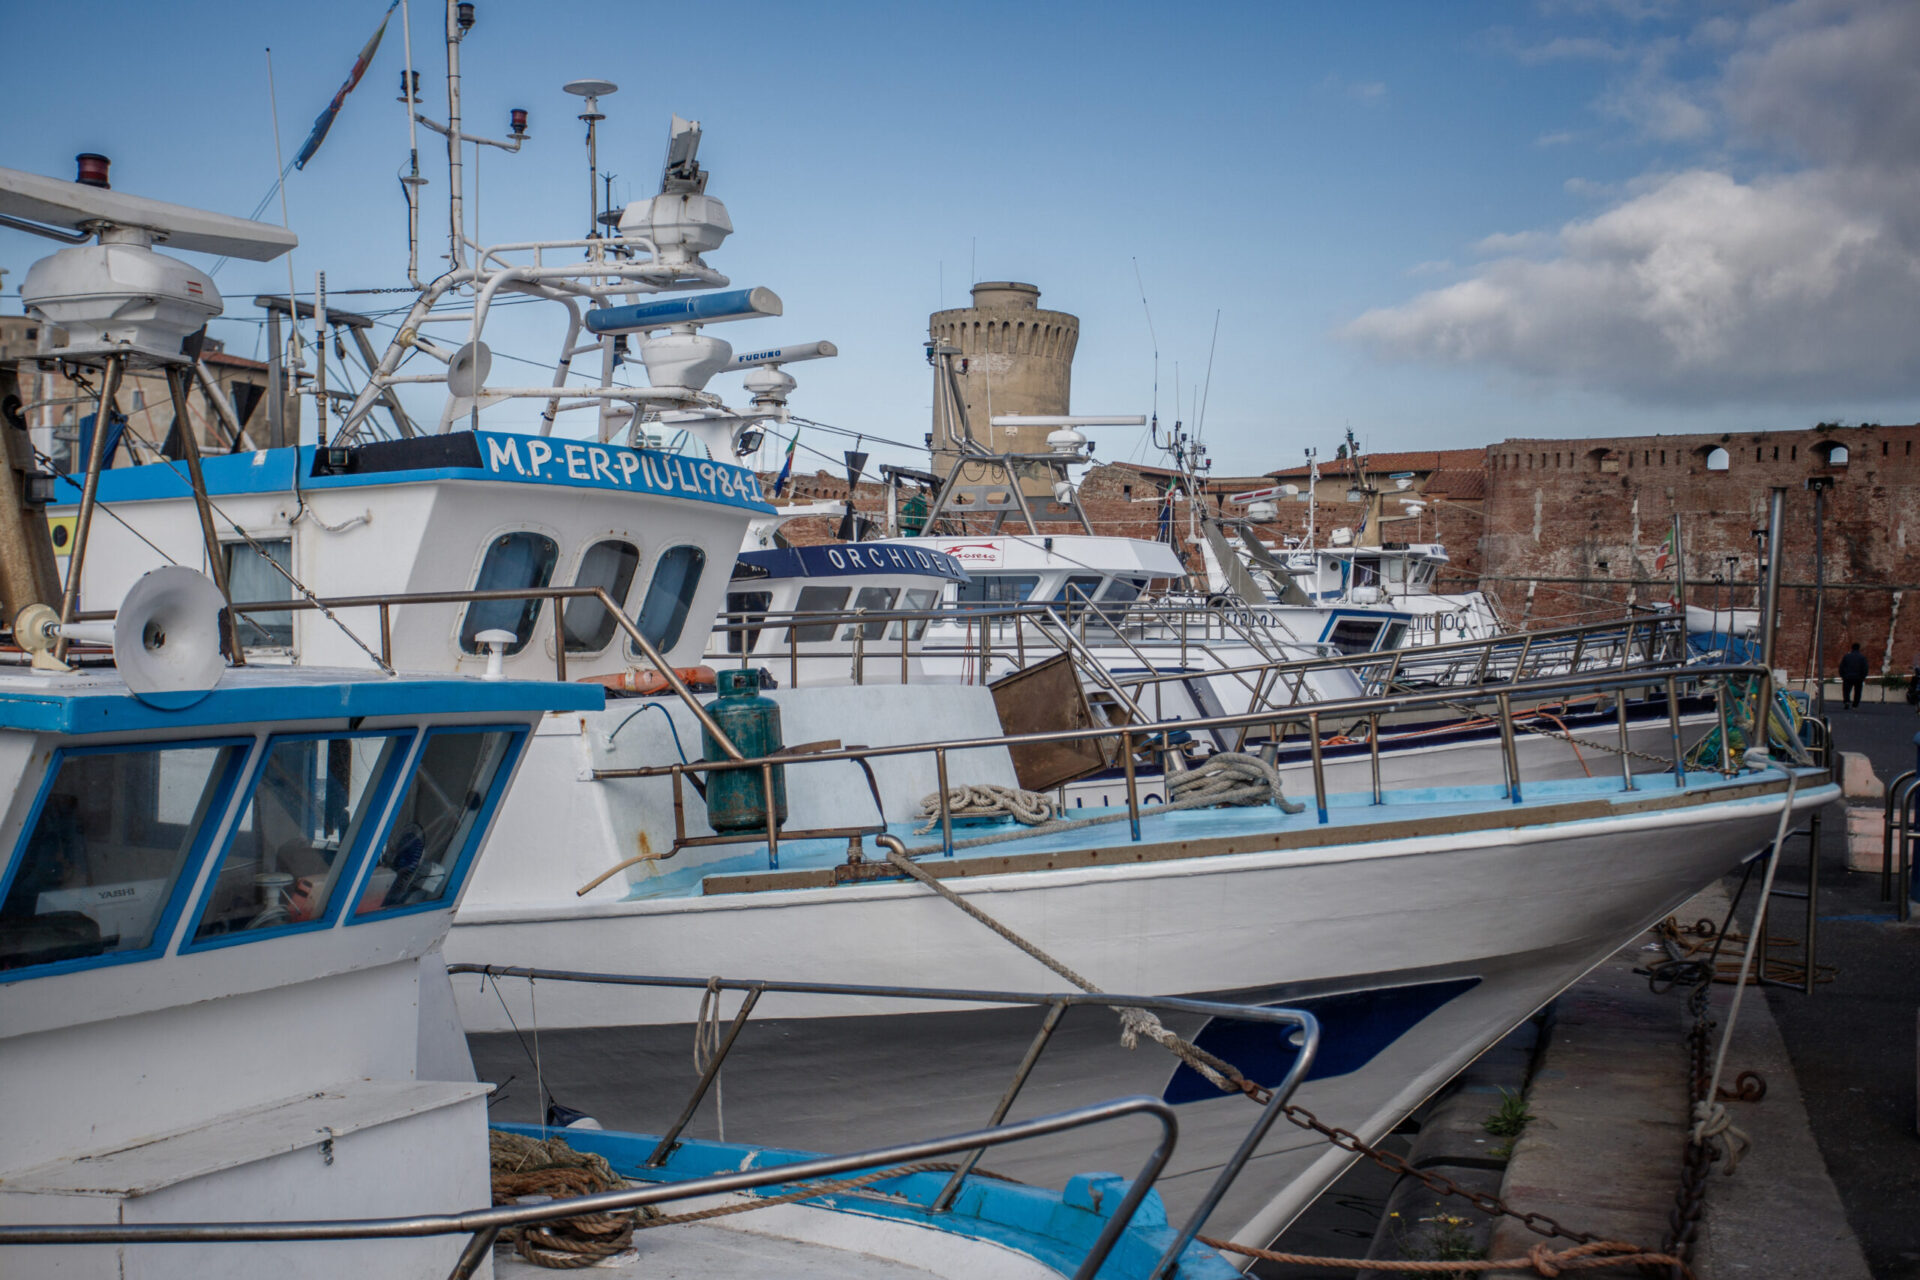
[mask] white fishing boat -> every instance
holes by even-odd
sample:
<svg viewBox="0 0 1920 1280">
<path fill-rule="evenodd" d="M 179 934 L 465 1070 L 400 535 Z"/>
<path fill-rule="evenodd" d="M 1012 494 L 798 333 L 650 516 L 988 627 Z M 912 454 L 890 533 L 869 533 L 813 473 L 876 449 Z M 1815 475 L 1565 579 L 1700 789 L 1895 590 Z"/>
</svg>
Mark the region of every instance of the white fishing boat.
<svg viewBox="0 0 1920 1280">
<path fill-rule="evenodd" d="M 505 1232 L 521 1257 L 548 1265 L 598 1259 L 623 1274 L 909 1276 L 1146 1274 L 1177 1263 L 1183 1274 L 1233 1275 L 1223 1260 L 1170 1228 L 1151 1187 L 1175 1145 L 1167 1104 L 1133 1098 L 1021 1124 L 839 1156 L 598 1131 L 574 1135 L 594 1160 L 590 1197 L 563 1179 L 529 1202 L 502 1188 L 536 1152 L 545 1169 L 556 1160 L 552 1129 L 488 1135 L 488 1085 L 475 1078 L 440 947 L 536 728 L 548 715 L 594 713 L 605 699 L 598 685 L 505 678 L 510 631 L 482 631 L 491 656 L 477 676 L 247 663 L 225 587 L 178 564 L 144 573 L 110 612 L 80 590 L 117 384 L 131 371 L 159 373 L 183 409 L 191 332 L 221 305 L 208 277 L 149 246 L 161 237 L 184 249 L 274 258 L 293 242 L 283 231 L 213 214 L 0 169 L 0 212 L 12 225 L 66 239 L 82 227 L 101 242 L 35 265 L 29 297 L 44 322 L 56 314 L 72 340 L 50 355 L 99 375 L 98 422 L 62 591 L 39 497 L 9 469 L 0 501 L 0 584 L 21 662 L 0 673 L 0 1087 L 16 1104 L 0 1124 L 0 1266 L 9 1274 L 108 1277 L 491 1275 Z M 1083 1176 L 1061 1191 L 989 1186 L 967 1174 L 981 1150 L 1138 1115 L 1158 1121 L 1160 1137 L 1133 1180 Z M 185 479 L 217 575 L 225 568 L 194 441 L 184 438 Z M 1301 1072 L 1318 1044 L 1312 1018 L 1287 1011 L 1273 1020 L 1302 1034 Z M 673 1228 L 649 1206 L 691 1201 L 701 1224 Z M 929 1187 L 927 1157 L 952 1153 L 964 1161 Z M 505 1253 L 501 1274 L 530 1269 Z"/>
<path fill-rule="evenodd" d="M 992 1010 L 982 992 L 1056 988 L 1060 977 L 935 893 L 935 881 L 1102 987 L 1158 998 L 1231 991 L 1258 1003 L 1309 1001 L 1344 1051 L 1319 1061 L 1300 1096 L 1331 1122 L 1377 1138 L 1454 1071 L 1636 930 L 1763 846 L 1783 816 L 1829 798 L 1825 781 L 1788 763 L 1723 755 L 1689 766 L 1694 741 L 1676 741 L 1664 772 L 1544 781 L 1520 757 L 1511 686 L 1357 695 L 1161 721 L 1154 714 L 1009 739 L 991 691 L 977 683 L 800 682 L 772 694 L 779 725 L 732 663 L 711 705 L 690 691 L 749 524 L 772 514 L 740 458 L 750 431 L 785 412 L 788 361 L 830 353 L 819 343 L 736 356 L 706 327 L 777 312 L 765 290 L 733 290 L 703 259 L 731 226 L 695 158 L 698 128 L 678 121 L 660 194 L 621 213 L 618 236 L 468 251 L 456 209 L 448 274 L 426 286 L 337 433 L 318 445 L 205 460 L 205 498 L 169 464 L 111 468 L 88 482 L 113 518 L 73 575 L 92 598 L 110 598 L 158 547 L 235 583 L 236 651 L 303 664 L 330 661 L 612 686 L 657 682 L 663 696 L 557 709 L 528 733 L 517 787 L 498 807 L 493 854 L 468 876 L 445 954 L 463 964 L 623 976 L 696 972 L 819 985 L 972 988 L 979 1010 L 802 992 L 769 997 L 767 1074 L 743 1090 L 748 1057 L 730 1067 L 725 1103 L 732 1120 L 778 1148 L 831 1151 L 912 1129 L 974 1126 L 1011 1047 L 1017 1059 L 1033 1029 Z M 634 1090 L 655 1055 L 693 1049 L 699 1004 L 685 986 L 519 977 L 458 983 L 452 996 L 486 1081 L 535 1075 L 534 1096 L 501 1104 L 537 1124 L 548 1094 L 621 1127 L 668 1129 L 659 1091 Z M 1266 1134 L 1248 1174 L 1222 1189 L 1212 1173 L 1247 1141 L 1246 1102 L 1207 1096 L 1152 1053 L 1111 1054 L 1112 1029 L 1081 1018 L 1019 1099 L 1022 1108 L 1098 1100 L 1140 1086 L 1188 1100 L 1184 1140 L 1162 1190 L 1175 1213 L 1260 1245 L 1335 1176 L 1348 1157 L 1305 1136 Z M 1186 772 L 1251 804 L 1151 806 L 1132 777 L 1123 805 L 1030 829 L 954 810 L 961 783 L 1017 787 L 1023 753 L 1057 751 L 1127 771 L 1181 734 L 1267 732 L 1306 717 L 1310 810 L 1290 813 L 1271 761 L 1223 751 Z M 1464 703 L 1493 727 L 1489 776 L 1442 787 L 1337 787 L 1325 779 L 1328 728 Z M 490 300 L 507 289 L 536 296 L 566 322 L 551 383 L 509 387 L 490 381 L 484 331 Z M 1660 684 L 1669 707 L 1697 691 L 1738 706 L 1727 686 L 1752 670 L 1700 668 L 1521 682 L 1523 697 L 1558 698 Z M 1272 1087 L 1304 1060 L 1286 1033 L 1237 1039 L 1236 1022 L 1191 1009 L 1168 1017 Z M 405 377 L 445 387 L 440 435 L 369 442 L 368 414 Z M 1083 1130 L 1065 1153 L 1007 1152 L 1007 1171 L 1044 1180 L 1122 1159 L 1114 1139 Z M 503 399 L 543 404 L 540 435 L 461 430 Z M 729 366 L 748 369 L 750 404 L 732 408 L 705 388 Z M 454 296 L 468 340 L 457 346 L 420 337 Z M 636 338 L 647 387 L 614 376 L 620 338 Z M 925 1049 L 929 1017 L 966 1033 L 951 1048 Z M 570 382 L 569 369 L 589 349 L 602 354 L 598 375 Z M 1488 885 L 1531 904 L 1517 928 Z M 865 1115 L 843 1105 L 847 1090 L 884 1094 Z M 664 432 L 686 433 L 679 453 L 647 445 Z M 582 440 L 554 435 L 561 422 L 587 423 Z M 1100 618 L 1098 593 L 1076 621 Z"/>
</svg>

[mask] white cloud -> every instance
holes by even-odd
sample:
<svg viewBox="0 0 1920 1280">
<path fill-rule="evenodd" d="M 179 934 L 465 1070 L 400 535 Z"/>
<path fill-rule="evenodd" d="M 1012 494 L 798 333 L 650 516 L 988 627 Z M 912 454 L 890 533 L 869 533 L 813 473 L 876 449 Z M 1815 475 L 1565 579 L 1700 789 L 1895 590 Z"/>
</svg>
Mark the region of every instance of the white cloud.
<svg viewBox="0 0 1920 1280">
<path fill-rule="evenodd" d="M 1322 91 L 1337 93 L 1366 105 L 1378 105 L 1386 101 L 1389 91 L 1386 83 L 1378 81 L 1350 81 L 1330 71 L 1320 82 L 1319 87 Z"/>
<path fill-rule="evenodd" d="M 1509 55 L 1524 65 L 1537 65 L 1550 62 L 1576 60 L 1620 61 L 1632 56 L 1625 46 L 1605 39 L 1593 37 L 1557 37 L 1534 44 L 1524 44 L 1507 29 L 1497 29 L 1489 35 L 1489 42 L 1498 50 Z"/>
<path fill-rule="evenodd" d="M 1650 49 L 1629 81 L 1600 106 L 1658 138 L 1711 144 L 1765 146 L 1801 162 L 1800 169 L 1745 177 L 1717 161 L 1647 176 L 1620 189 L 1569 180 L 1567 191 L 1611 202 L 1601 212 L 1550 231 L 1492 235 L 1476 247 L 1486 257 L 1464 280 L 1358 316 L 1341 333 L 1386 358 L 1500 368 L 1541 380 L 1670 405 L 1920 395 L 1920 391 L 1920 165 L 1920 4 L 1860 0 L 1801 0 L 1746 20 L 1714 74 L 1686 83 L 1667 74 L 1672 45 Z"/>
<path fill-rule="evenodd" d="M 1576 140 L 1578 135 L 1571 131 L 1562 131 L 1540 135 L 1535 141 L 1535 146 L 1557 146 L 1570 144 Z"/>
<path fill-rule="evenodd" d="M 1494 233 L 1484 237 L 1473 246 L 1475 253 L 1483 258 L 1503 255 L 1521 255 L 1549 250 L 1554 245 L 1553 237 L 1539 231 L 1523 231 L 1516 233 Z"/>
</svg>

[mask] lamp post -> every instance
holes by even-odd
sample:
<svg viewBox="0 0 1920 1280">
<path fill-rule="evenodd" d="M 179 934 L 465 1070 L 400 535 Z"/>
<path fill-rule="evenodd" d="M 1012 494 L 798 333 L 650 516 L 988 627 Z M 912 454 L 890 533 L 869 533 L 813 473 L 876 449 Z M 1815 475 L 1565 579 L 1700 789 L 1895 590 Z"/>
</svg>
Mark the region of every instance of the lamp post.
<svg viewBox="0 0 1920 1280">
<path fill-rule="evenodd" d="M 1814 714 L 1824 719 L 1825 672 L 1823 642 L 1824 568 L 1824 500 L 1826 493 L 1834 487 L 1834 478 L 1829 475 L 1809 476 L 1805 483 L 1814 500 L 1815 558 L 1815 610 L 1813 636 L 1812 664 L 1815 681 Z"/>
</svg>

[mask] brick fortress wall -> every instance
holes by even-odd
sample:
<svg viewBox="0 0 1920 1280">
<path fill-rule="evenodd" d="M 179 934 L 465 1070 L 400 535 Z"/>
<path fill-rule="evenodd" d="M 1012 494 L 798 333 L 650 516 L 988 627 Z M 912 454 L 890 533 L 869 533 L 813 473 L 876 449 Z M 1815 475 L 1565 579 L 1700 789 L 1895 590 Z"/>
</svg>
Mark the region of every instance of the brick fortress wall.
<svg viewBox="0 0 1920 1280">
<path fill-rule="evenodd" d="M 1626 604 L 1671 599 L 1673 566 L 1654 571 L 1675 511 L 1680 515 L 1690 605 L 1754 608 L 1759 556 L 1753 531 L 1765 528 L 1772 487 L 1786 487 L 1782 582 L 1795 585 L 1784 591 L 1776 662 L 1798 676 L 1808 672 L 1813 636 L 1815 561 L 1814 497 L 1805 486 L 1811 476 L 1834 481 L 1825 501 L 1824 671 L 1831 674 L 1850 643 L 1860 642 L 1874 669 L 1906 670 L 1920 649 L 1920 601 L 1907 600 L 1920 579 L 1920 426 L 1873 426 L 1733 434 L 1506 441 L 1487 448 L 1483 585 L 1511 623 L 1556 624 L 1615 617 Z"/>
<path fill-rule="evenodd" d="M 1418 482 L 1428 505 L 1418 516 L 1388 525 L 1389 540 L 1443 543 L 1452 561 L 1441 588 L 1486 590 L 1510 625 L 1562 625 L 1618 617 L 1627 606 L 1671 599 L 1673 568 L 1654 570 L 1676 510 L 1681 516 L 1689 604 L 1753 609 L 1759 561 L 1753 530 L 1764 528 L 1772 486 L 1786 487 L 1784 583 L 1778 662 L 1798 676 L 1810 669 L 1815 591 L 1813 499 L 1805 482 L 1816 475 L 1834 481 L 1826 499 L 1823 669 L 1830 674 L 1851 643 L 1860 642 L 1875 670 L 1905 671 L 1920 657 L 1920 575 L 1920 426 L 1870 426 L 1777 432 L 1507 441 L 1486 448 L 1476 468 L 1455 457 Z M 1155 539 L 1165 472 L 1108 463 L 1086 471 L 1079 492 L 1097 533 Z M 1273 542 L 1305 533 L 1306 503 L 1280 500 L 1276 520 L 1258 531 Z M 845 478 L 824 472 L 794 478 L 799 499 L 843 499 Z M 794 542 L 830 541 L 838 521 L 814 518 L 787 526 Z M 1358 521 L 1358 509 L 1323 500 L 1318 511 L 1321 532 Z M 861 485 L 856 509 L 879 522 L 884 513 L 884 491 L 876 484 Z M 1209 481 L 1216 494 L 1261 487 L 1272 481 L 1261 476 Z M 1075 533 L 1078 527 L 1042 521 L 1042 533 Z M 1180 503 L 1178 524 L 1184 536 L 1186 505 Z"/>
</svg>

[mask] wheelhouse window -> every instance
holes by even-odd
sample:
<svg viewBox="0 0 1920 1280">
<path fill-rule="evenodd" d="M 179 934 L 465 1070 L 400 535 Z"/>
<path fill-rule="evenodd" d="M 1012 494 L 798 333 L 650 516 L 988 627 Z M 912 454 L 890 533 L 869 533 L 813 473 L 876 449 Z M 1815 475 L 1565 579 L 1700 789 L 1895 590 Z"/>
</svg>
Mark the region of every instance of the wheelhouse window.
<svg viewBox="0 0 1920 1280">
<path fill-rule="evenodd" d="M 734 654 L 751 653 L 757 644 L 765 614 L 772 602 L 772 593 L 763 591 L 731 592 L 727 595 L 726 611 L 728 616 L 724 621 L 731 626 L 747 626 L 746 630 L 729 630 L 726 634 L 726 651 Z"/>
<path fill-rule="evenodd" d="M 1004 604 L 1022 602 L 1029 598 L 1039 580 L 1037 575 L 973 575 L 970 581 L 958 585 L 956 597 L 959 607 L 979 609 Z"/>
<path fill-rule="evenodd" d="M 254 543 L 231 543 L 223 547 L 231 599 L 241 602 L 289 600 L 293 598 L 292 582 L 284 570 L 291 571 L 291 539 L 256 539 Z M 293 641 L 293 613 L 289 611 L 236 615 L 240 642 L 246 648 L 291 649 Z"/>
<path fill-rule="evenodd" d="M 795 613 L 832 613 L 844 610 L 851 593 L 850 587 L 806 586 L 800 590 L 795 606 Z M 832 640 L 835 628 L 834 622 L 794 625 L 790 630 L 791 641 L 798 643 L 818 643 Z"/>
<path fill-rule="evenodd" d="M 435 905 L 455 894 L 494 807 L 519 737 L 514 730 L 430 730 L 372 869 L 353 909 L 357 921 L 389 912 Z"/>
<path fill-rule="evenodd" d="M 191 745 L 61 751 L 0 893 L 0 971 L 112 957 L 132 960 L 164 949 L 178 909 L 177 899 L 228 798 L 245 744 L 208 743 Z"/>
<path fill-rule="evenodd" d="M 938 607 L 941 592 L 937 589 L 909 589 L 903 592 L 900 607 L 902 611 L 910 613 L 932 611 Z M 922 638 L 931 620 L 931 618 L 909 619 L 906 623 L 908 640 L 918 641 Z M 902 623 L 894 622 L 889 630 L 888 638 L 899 639 Z"/>
<path fill-rule="evenodd" d="M 1102 578 L 1098 575 L 1070 575 L 1055 594 L 1054 602 L 1066 605 L 1062 611 L 1065 616 L 1072 618 L 1085 610 L 1100 590 Z"/>
<path fill-rule="evenodd" d="M 656 565 L 648 591 L 636 621 L 639 629 L 649 642 L 662 651 L 672 648 L 680 639 L 691 604 L 700 582 L 706 557 L 704 551 L 695 546 L 677 546 L 664 551 Z"/>
<path fill-rule="evenodd" d="M 1373 648 L 1385 625 L 1384 620 L 1347 618 L 1336 622 L 1326 640 L 1340 653 L 1348 655 L 1370 652 Z"/>
<path fill-rule="evenodd" d="M 266 931 L 330 920 L 337 914 L 337 893 L 357 866 L 359 853 L 386 800 L 410 735 L 374 734 L 275 738 L 266 749 L 243 811 L 203 900 L 191 944 L 251 940 Z"/>
<path fill-rule="evenodd" d="M 855 609 L 878 613 L 883 613 L 892 609 L 896 593 L 895 588 L 867 587 L 859 589 L 854 598 L 853 605 Z M 840 639 L 852 641 L 858 631 L 866 641 L 875 641 L 882 638 L 887 628 L 887 621 L 884 617 L 873 620 L 847 624 Z"/>
<path fill-rule="evenodd" d="M 606 540 L 592 544 L 582 557 L 573 585 L 577 587 L 598 587 L 617 603 L 623 606 L 639 562 L 639 550 L 632 544 L 622 540 Z M 566 650 L 570 653 L 594 653 L 604 649 L 611 640 L 616 626 L 616 619 L 598 600 L 576 598 L 566 601 L 562 614 Z"/>
<path fill-rule="evenodd" d="M 475 583 L 475 590 L 501 590 L 548 587 L 558 558 L 557 542 L 541 533 L 522 530 L 495 537 L 488 549 Z M 544 602 L 536 598 L 477 601 L 469 604 L 459 637 L 462 650 L 468 653 L 483 653 L 486 648 L 477 638 L 480 633 L 496 629 L 511 632 L 516 639 L 505 649 L 508 654 L 519 653 L 530 641 Z"/>
</svg>

